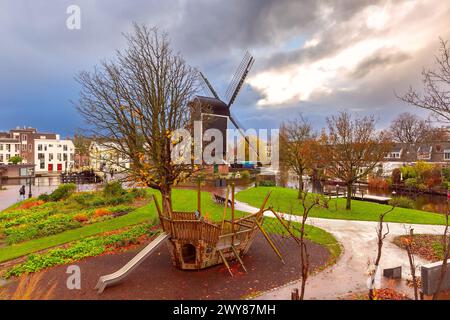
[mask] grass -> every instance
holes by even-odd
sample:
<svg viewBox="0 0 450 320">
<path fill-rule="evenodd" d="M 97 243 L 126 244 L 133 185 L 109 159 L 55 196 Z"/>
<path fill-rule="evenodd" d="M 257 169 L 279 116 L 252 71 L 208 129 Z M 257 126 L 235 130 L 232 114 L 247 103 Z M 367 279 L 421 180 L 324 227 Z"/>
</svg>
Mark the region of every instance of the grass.
<svg viewBox="0 0 450 320">
<path fill-rule="evenodd" d="M 99 234 L 146 222 L 156 223 L 157 219 L 156 209 L 154 203 L 150 203 L 139 208 L 123 216 L 116 218 L 92 224 L 79 228 L 70 230 L 54 235 L 28 241 L 0 248 L 0 262 L 11 260 L 32 253 L 68 243 Z M 340 245 L 332 235 L 321 229 L 309 225 L 306 226 L 307 238 L 316 243 L 327 247 L 333 260 L 339 256 L 341 251 Z M 174 189 L 172 195 L 174 210 L 183 211 L 194 211 L 197 207 L 197 195 L 196 191 L 183 189 Z M 203 215 L 208 217 L 213 221 L 221 221 L 223 216 L 223 206 L 214 203 L 209 192 L 202 192 L 201 196 L 202 210 Z M 160 205 L 161 203 L 161 197 L 158 191 L 148 189 L 149 194 L 156 194 Z M 230 219 L 231 211 L 228 207 L 226 219 Z M 236 211 L 236 217 L 241 217 L 245 213 Z M 261 201 L 255 202 L 258 207 L 261 203 Z"/>
<path fill-rule="evenodd" d="M 378 221 L 380 214 L 388 210 L 391 206 L 356 200 L 352 200 L 352 209 L 349 211 L 345 210 L 345 205 L 346 199 L 339 198 L 330 200 L 328 209 L 316 207 L 311 211 L 310 216 L 315 217 L 331 219 L 368 221 Z M 276 211 L 298 215 L 301 214 L 301 206 L 299 205 L 297 197 L 298 191 L 293 189 L 278 187 L 254 187 L 237 193 L 236 199 L 240 201 L 245 202 L 253 206 L 258 207 L 268 191 L 272 191 L 268 204 L 272 206 Z M 417 224 L 427 224 L 436 225 L 445 224 L 445 219 L 443 215 L 419 210 L 400 208 L 399 207 L 385 217 L 385 222 L 391 222 Z M 337 203 L 337 210 L 335 209 Z"/>
<path fill-rule="evenodd" d="M 119 229 L 144 222 L 151 222 L 156 223 L 157 216 L 156 209 L 153 202 L 152 202 L 123 216 L 116 218 L 92 224 L 79 228 L 70 230 L 54 235 L 28 241 L 0 248 L 0 262 L 11 260 L 28 254 L 81 239 L 101 233 Z M 172 194 L 174 206 L 174 210 L 185 211 L 194 211 L 197 207 L 197 195 L 195 191 L 191 190 L 174 189 Z M 223 207 L 213 202 L 208 192 L 202 192 L 201 200 L 203 214 L 207 214 L 212 221 L 221 221 L 223 213 Z M 158 191 L 152 190 L 148 190 L 148 194 L 158 194 L 159 203 L 161 206 L 161 198 Z M 230 209 L 227 210 L 227 219 L 230 215 Z M 240 216 L 242 213 L 236 211 L 236 215 Z M 21 204 L 15 204 L 12 208 L 19 206 Z"/>
</svg>

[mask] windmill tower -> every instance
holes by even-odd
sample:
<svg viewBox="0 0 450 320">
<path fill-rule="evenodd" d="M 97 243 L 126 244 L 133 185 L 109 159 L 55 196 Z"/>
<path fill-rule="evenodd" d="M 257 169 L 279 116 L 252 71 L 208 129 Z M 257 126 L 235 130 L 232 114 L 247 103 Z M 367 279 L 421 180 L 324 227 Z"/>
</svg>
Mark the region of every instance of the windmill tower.
<svg viewBox="0 0 450 320">
<path fill-rule="evenodd" d="M 248 51 L 244 57 L 233 76 L 229 85 L 225 93 L 225 100 L 221 99 L 209 81 L 203 73 L 199 73 L 205 91 L 209 92 L 210 96 L 196 96 L 191 103 L 191 117 L 193 121 L 201 121 L 202 125 L 202 142 L 205 131 L 212 128 L 217 129 L 222 133 L 223 141 L 223 160 L 226 156 L 227 144 L 227 135 L 228 119 L 232 123 L 244 138 L 249 146 L 255 151 L 248 138 L 245 135 L 243 130 L 236 118 L 232 115 L 231 108 L 237 97 L 253 64 L 255 60 Z"/>
</svg>

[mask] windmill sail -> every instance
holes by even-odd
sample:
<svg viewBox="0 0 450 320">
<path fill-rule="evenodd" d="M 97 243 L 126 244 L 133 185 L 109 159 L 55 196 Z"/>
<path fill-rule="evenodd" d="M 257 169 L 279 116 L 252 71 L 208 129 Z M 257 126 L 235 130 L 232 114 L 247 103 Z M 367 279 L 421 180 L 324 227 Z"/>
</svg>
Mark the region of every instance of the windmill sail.
<svg viewBox="0 0 450 320">
<path fill-rule="evenodd" d="M 217 93 L 212 86 L 208 79 L 204 76 L 202 72 L 199 72 L 200 77 L 202 78 L 203 82 L 209 90 L 213 96 L 217 99 L 220 99 Z"/>
<path fill-rule="evenodd" d="M 226 92 L 226 98 L 229 99 L 228 106 L 230 107 L 234 102 L 252 66 L 254 62 L 254 58 L 247 52 L 237 70 L 234 75 Z"/>
<path fill-rule="evenodd" d="M 259 153 L 257 149 L 257 146 L 255 146 L 251 143 L 250 139 L 246 136 L 244 131 L 240 125 L 230 113 L 229 119 L 238 130 L 239 132 L 245 140 L 246 142 L 253 151 L 257 155 L 257 159 L 259 159 Z"/>
</svg>

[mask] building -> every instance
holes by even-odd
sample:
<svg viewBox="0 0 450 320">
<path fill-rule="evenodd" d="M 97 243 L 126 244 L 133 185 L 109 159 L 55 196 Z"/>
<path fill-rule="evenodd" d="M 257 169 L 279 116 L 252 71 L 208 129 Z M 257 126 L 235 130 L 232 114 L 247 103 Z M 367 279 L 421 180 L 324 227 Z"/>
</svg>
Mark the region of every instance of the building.
<svg viewBox="0 0 450 320">
<path fill-rule="evenodd" d="M 436 141 L 434 142 L 414 144 L 400 143 L 395 144 L 391 151 L 386 155 L 385 160 L 382 164 L 382 171 L 384 176 L 390 176 L 395 168 L 399 168 L 409 164 L 413 164 L 419 161 L 423 161 L 442 165 L 446 166 L 450 165 L 450 141 Z"/>
<path fill-rule="evenodd" d="M 14 156 L 19 156 L 23 158 L 22 164 L 33 165 L 37 175 L 42 175 L 71 170 L 74 165 L 74 145 L 72 141 L 61 139 L 59 135 L 54 133 L 45 133 L 39 132 L 34 128 L 28 127 L 20 128 L 18 127 L 7 132 L 0 132 L 0 165 L 5 165 L 9 164 L 9 160 Z"/>
<path fill-rule="evenodd" d="M 89 148 L 90 167 L 95 171 L 100 172 L 104 172 L 109 173 L 113 170 L 116 172 L 122 172 L 125 170 L 130 168 L 130 163 L 129 159 L 118 151 L 113 142 L 105 143 L 92 142 Z"/>
</svg>

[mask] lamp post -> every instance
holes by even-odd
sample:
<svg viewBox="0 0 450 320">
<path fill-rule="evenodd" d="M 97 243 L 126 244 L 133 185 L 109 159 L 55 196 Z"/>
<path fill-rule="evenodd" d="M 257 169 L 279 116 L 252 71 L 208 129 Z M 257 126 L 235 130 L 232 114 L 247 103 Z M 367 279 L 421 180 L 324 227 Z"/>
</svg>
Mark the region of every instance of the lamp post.
<svg viewBox="0 0 450 320">
<path fill-rule="evenodd" d="M 32 187 L 31 189 L 32 183 L 32 177 L 34 174 L 34 168 L 30 168 L 28 169 L 29 183 L 29 189 L 28 198 L 32 198 Z"/>
</svg>

